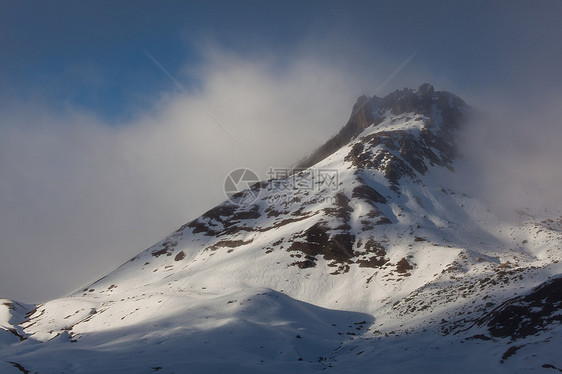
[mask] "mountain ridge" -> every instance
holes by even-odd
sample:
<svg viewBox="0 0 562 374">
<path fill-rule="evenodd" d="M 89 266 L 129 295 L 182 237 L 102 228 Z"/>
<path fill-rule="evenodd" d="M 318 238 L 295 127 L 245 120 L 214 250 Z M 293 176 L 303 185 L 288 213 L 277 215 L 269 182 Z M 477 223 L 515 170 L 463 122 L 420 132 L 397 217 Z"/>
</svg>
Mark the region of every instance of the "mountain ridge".
<svg viewBox="0 0 562 374">
<path fill-rule="evenodd" d="M 298 167 L 290 174 L 252 185 L 252 195 L 237 194 L 198 217 L 99 280 L 69 296 L 28 308 L 26 316 L 1 329 L 11 336 L 2 349 L 5 360 L 41 372 L 46 358 L 52 357 L 51 372 L 70 365 L 72 353 L 80 349 L 82 359 L 72 365 L 87 373 L 105 368 L 96 358 L 115 357 L 120 372 L 139 372 L 158 367 L 169 372 L 185 370 L 186 365 L 198 373 L 233 367 L 246 372 L 307 372 L 334 368 L 339 372 L 355 372 L 375 364 L 386 372 L 420 365 L 415 351 L 442 360 L 441 351 L 458 357 L 458 350 L 469 346 L 473 355 L 446 363 L 464 373 L 468 364 L 494 372 L 509 372 L 516 365 L 562 367 L 557 356 L 549 353 L 558 344 L 560 293 L 550 292 L 548 304 L 538 305 L 537 290 L 554 289 L 561 272 L 562 217 L 543 221 L 524 211 L 515 224 L 493 216 L 486 204 L 452 182 L 460 160 L 455 141 L 463 120 L 472 111 L 459 97 L 424 84 L 420 88 L 399 90 L 382 98 L 360 98 L 343 130 L 308 158 L 309 168 Z M 541 313 L 525 329 L 536 333 L 521 336 L 519 329 L 501 329 L 505 321 L 523 321 L 522 311 L 541 307 Z M 177 346 L 197 352 L 196 357 L 177 357 Z M 412 351 L 411 361 L 396 362 L 392 357 L 402 355 Z M 14 327 L 23 340 L 11 333 L 7 329 Z M 427 342 L 436 349 L 426 352 Z M 430 368 L 431 359 L 421 365 Z M 151 349 L 153 354 L 139 355 Z"/>
<path fill-rule="evenodd" d="M 345 145 L 362 132 L 365 128 L 378 125 L 386 111 L 390 111 L 393 115 L 399 115 L 408 112 L 415 112 L 426 115 L 430 115 L 433 102 L 436 101 L 440 110 L 458 108 L 469 108 L 464 101 L 457 96 L 447 91 L 436 91 L 430 83 L 424 83 L 416 90 L 405 88 L 401 90 L 396 90 L 383 98 L 376 97 L 360 96 L 354 105 L 350 117 L 347 122 L 338 133 L 304 159 L 297 163 L 296 168 L 307 168 L 326 158 L 335 151 Z M 458 128 L 463 114 L 454 110 L 446 110 L 446 123 L 453 128 Z"/>
</svg>

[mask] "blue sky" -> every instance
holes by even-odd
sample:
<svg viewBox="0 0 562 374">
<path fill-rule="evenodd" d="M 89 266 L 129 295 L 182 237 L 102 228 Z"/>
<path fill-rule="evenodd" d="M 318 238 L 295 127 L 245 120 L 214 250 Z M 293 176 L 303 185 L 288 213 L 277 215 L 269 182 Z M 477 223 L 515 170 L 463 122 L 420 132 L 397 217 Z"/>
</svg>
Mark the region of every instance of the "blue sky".
<svg viewBox="0 0 562 374">
<path fill-rule="evenodd" d="M 200 60 L 199 50 L 204 42 L 212 41 L 237 51 L 250 52 L 273 45 L 280 50 L 298 41 L 300 35 L 310 32 L 316 6 L 312 3 L 301 5 L 297 2 L 285 5 L 272 2 L 244 2 L 166 1 L 162 2 L 148 1 L 129 2 L 89 1 L 85 2 L 28 2 L 26 7 L 15 2 L 2 4 L 2 44 L 4 48 L 2 67 L 3 97 L 15 94 L 19 99 L 37 95 L 55 107 L 62 101 L 92 111 L 105 118 L 118 121 L 129 118 L 131 109 L 150 100 L 151 95 L 170 88 L 170 84 L 146 56 L 145 49 L 162 61 L 171 72 L 177 73 L 183 66 Z M 197 81 L 184 80 L 187 86 Z"/>
<path fill-rule="evenodd" d="M 544 197 L 561 198 L 552 187 L 562 181 L 558 165 L 562 93 L 561 2 L 557 1 L 396 1 L 56 1 L 0 2 L 0 295 L 32 303 L 63 295 L 109 271 L 223 199 L 222 183 L 230 170 L 249 166 L 264 177 L 268 167 L 291 165 L 333 135 L 344 124 L 357 97 L 363 94 L 383 95 L 395 89 L 432 82 L 438 90 L 452 91 L 480 110 L 496 117 L 473 127 L 467 136 L 469 147 L 483 166 L 482 185 L 495 192 L 498 185 L 524 186 Z M 146 55 L 147 50 L 194 96 L 185 95 Z M 209 111 L 249 152 L 248 158 L 197 104 Z M 493 196 L 521 201 L 519 192 L 502 192 Z M 411 56 L 415 56 L 388 82 L 390 75 Z"/>
<path fill-rule="evenodd" d="M 282 67 L 299 48 L 314 48 L 317 55 L 327 59 L 334 59 L 346 68 L 369 69 L 368 61 L 383 53 L 391 64 L 419 50 L 413 64 L 424 68 L 428 76 L 458 89 L 486 89 L 510 82 L 526 68 L 552 67 L 549 58 L 559 61 L 561 50 L 550 43 L 560 31 L 556 18 L 561 6 L 554 1 L 541 1 L 534 3 L 511 1 L 482 2 L 414 1 L 292 1 L 284 2 L 262 1 L 216 1 L 56 2 L 30 1 L 23 5 L 18 2 L 3 2 L 0 18 L 0 39 L 3 49 L 0 68 L 1 96 L 4 100 L 40 98 L 53 108 L 65 104 L 80 107 L 115 123 L 129 119 L 136 109 L 149 103 L 154 94 L 171 87 L 142 51 L 148 50 L 174 74 L 187 65 L 200 63 L 202 45 L 212 42 L 243 54 L 275 53 Z M 183 77 L 186 85 L 197 84 L 197 77 Z M 546 79 L 535 71 L 535 79 Z"/>
</svg>

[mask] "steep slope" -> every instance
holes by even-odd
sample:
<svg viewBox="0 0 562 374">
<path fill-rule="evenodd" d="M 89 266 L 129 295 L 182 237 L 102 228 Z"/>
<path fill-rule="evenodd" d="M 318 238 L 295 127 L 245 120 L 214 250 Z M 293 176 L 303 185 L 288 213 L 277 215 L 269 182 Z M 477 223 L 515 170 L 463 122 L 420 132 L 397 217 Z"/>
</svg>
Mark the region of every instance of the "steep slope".
<svg viewBox="0 0 562 374">
<path fill-rule="evenodd" d="M 519 337 L 516 328 L 505 336 L 495 336 L 489 321 L 498 321 L 499 306 L 525 303 L 525 293 L 536 294 L 532 289 L 561 273 L 562 218 L 541 221 L 528 212 L 520 212 L 519 222 L 503 222 L 492 215 L 484 203 L 457 187 L 453 175 L 460 164 L 454 139 L 470 110 L 460 98 L 426 84 L 415 90 L 403 89 L 382 98 L 360 98 L 347 125 L 332 139 L 284 177 L 256 184 L 251 195 L 242 193 L 212 209 L 88 287 L 64 298 L 37 305 L 25 322 L 13 325 L 27 340 L 7 347 L 2 354 L 6 360 L 40 372 L 49 357 L 48 372 L 63 369 L 96 373 L 105 368 L 98 357 L 110 357 L 120 372 L 140 372 L 158 368 L 172 372 L 188 365 L 196 372 L 211 372 L 227 366 L 240 370 L 265 372 L 310 371 L 336 367 L 338 372 L 355 371 L 367 366 L 416 368 L 427 355 L 439 358 L 469 345 L 473 351 L 462 360 L 445 360 L 450 365 L 475 364 L 478 355 L 486 355 L 482 369 L 503 371 L 522 354 L 533 369 L 544 364 L 562 368 L 562 362 L 547 349 L 532 361 L 538 350 L 511 349 L 514 339 L 535 339 L 534 346 L 551 347 L 559 341 L 552 338 L 559 322 L 559 294 L 552 295 L 553 308 L 543 307 L 542 324 L 534 325 L 538 335 Z M 407 349 L 414 353 L 410 361 L 392 358 Z M 523 310 L 539 307 L 531 302 L 527 307 L 507 309 L 523 318 Z M 444 351 L 427 352 L 428 344 Z M 80 360 L 69 358 L 79 352 Z M 426 362 L 429 371 L 435 363 Z M 538 364 L 546 356 L 550 361 Z"/>
</svg>

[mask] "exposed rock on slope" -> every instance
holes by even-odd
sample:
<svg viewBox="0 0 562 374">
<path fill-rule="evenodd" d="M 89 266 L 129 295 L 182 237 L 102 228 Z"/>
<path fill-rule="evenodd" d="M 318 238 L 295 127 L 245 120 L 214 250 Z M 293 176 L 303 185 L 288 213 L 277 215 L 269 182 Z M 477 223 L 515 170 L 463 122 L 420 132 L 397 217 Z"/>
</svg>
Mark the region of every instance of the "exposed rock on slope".
<svg viewBox="0 0 562 374">
<path fill-rule="evenodd" d="M 110 356 L 114 371 L 137 373 L 154 370 L 207 372 L 234 368 L 246 372 L 308 372 L 333 368 L 338 372 L 355 372 L 376 366 L 383 372 L 406 370 L 435 371 L 435 362 L 447 361 L 449 371 L 509 372 L 522 365 L 530 369 L 562 367 L 557 349 L 560 344 L 560 303 L 558 278 L 549 278 L 561 272 L 562 218 L 540 220 L 528 212 L 521 212 L 519 222 L 503 222 L 488 211 L 486 204 L 455 185 L 453 178 L 459 162 L 455 139 L 469 108 L 456 96 L 425 84 L 416 90 L 402 89 L 382 98 L 360 97 L 346 126 L 300 165 L 290 177 L 259 183 L 251 187 L 258 199 L 241 205 L 234 199 L 218 205 L 91 285 L 67 297 L 42 303 L 13 325 L 26 341 L 9 343 L 0 355 L 34 372 L 59 372 L 69 367 L 86 372 L 108 371 L 102 359 Z"/>
</svg>

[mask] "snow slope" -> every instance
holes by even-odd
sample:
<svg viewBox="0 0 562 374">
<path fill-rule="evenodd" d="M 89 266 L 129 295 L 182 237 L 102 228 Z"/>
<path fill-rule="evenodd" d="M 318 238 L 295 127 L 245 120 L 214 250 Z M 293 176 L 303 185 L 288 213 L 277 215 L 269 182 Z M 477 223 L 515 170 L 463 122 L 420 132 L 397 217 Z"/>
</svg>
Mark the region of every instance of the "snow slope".
<svg viewBox="0 0 562 374">
<path fill-rule="evenodd" d="M 417 90 L 399 90 L 384 98 L 361 98 L 345 128 L 309 158 L 289 177 L 253 185 L 259 199 L 239 205 L 228 200 L 181 228 L 93 284 L 68 296 L 37 305 L 25 316 L 26 308 L 15 314 L 2 308 L 2 333 L 14 328 L 22 337 L 1 335 L 0 369 L 45 373 L 74 372 L 95 373 L 105 371 L 125 373 L 160 372 L 311 372 L 330 369 L 336 372 L 356 372 L 376 368 L 382 372 L 414 371 L 505 372 L 562 368 L 559 352 L 560 293 L 555 292 L 561 272 L 562 215 L 542 219 L 528 211 L 520 211 L 517 222 L 502 222 L 489 211 L 487 206 L 455 183 L 455 171 L 463 168 L 455 149 L 455 137 L 470 109 L 458 97 L 425 84 Z M 525 324 L 532 335 L 499 327 Z M 541 286 L 553 294 L 545 298 L 534 287 Z"/>
</svg>

